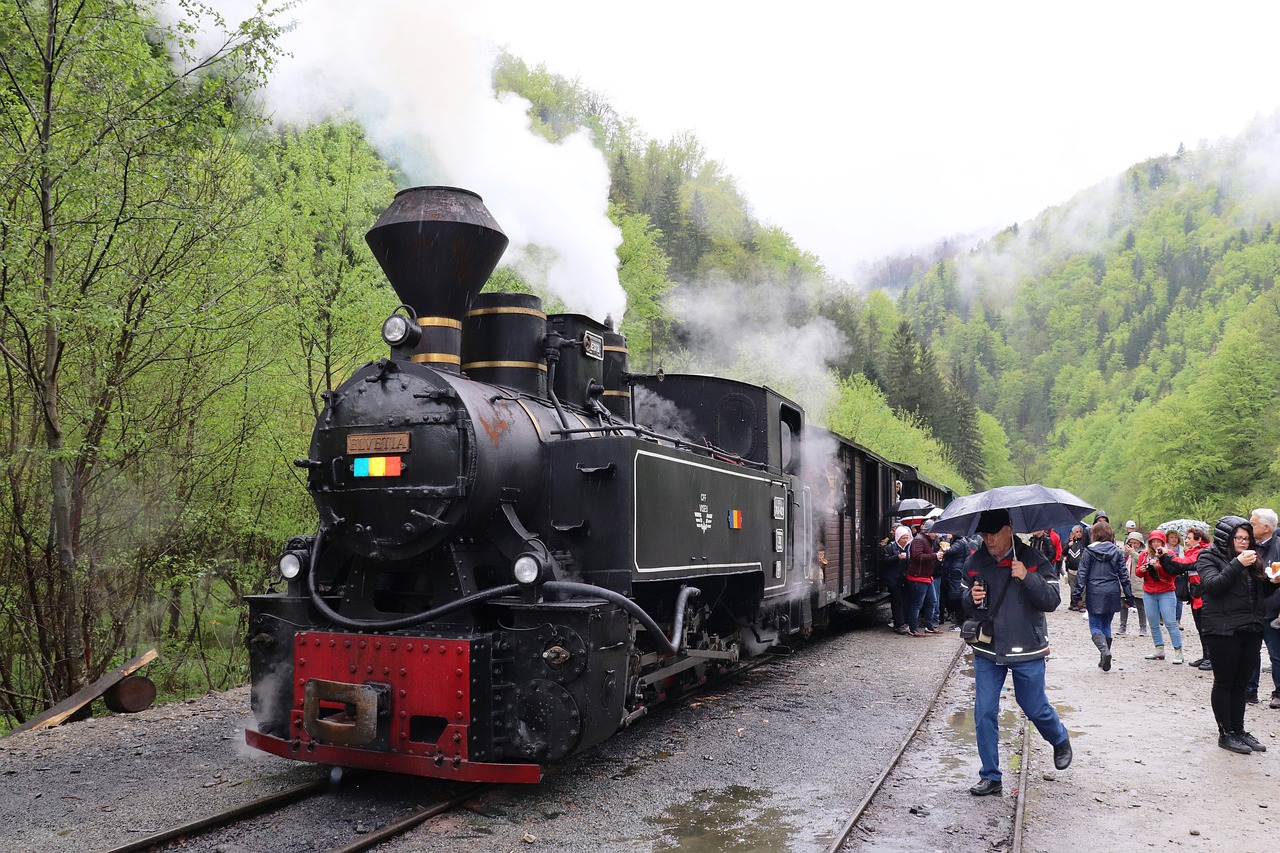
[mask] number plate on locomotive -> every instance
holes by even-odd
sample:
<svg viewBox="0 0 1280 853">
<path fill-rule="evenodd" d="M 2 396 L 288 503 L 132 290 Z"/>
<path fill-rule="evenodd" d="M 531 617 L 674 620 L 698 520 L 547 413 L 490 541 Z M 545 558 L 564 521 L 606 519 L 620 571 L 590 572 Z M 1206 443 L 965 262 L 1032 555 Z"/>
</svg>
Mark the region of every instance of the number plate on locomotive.
<svg viewBox="0 0 1280 853">
<path fill-rule="evenodd" d="M 369 454 L 408 453 L 410 448 L 410 436 L 406 431 L 396 433 L 360 434 L 348 434 L 346 448 L 348 454 Z"/>
</svg>

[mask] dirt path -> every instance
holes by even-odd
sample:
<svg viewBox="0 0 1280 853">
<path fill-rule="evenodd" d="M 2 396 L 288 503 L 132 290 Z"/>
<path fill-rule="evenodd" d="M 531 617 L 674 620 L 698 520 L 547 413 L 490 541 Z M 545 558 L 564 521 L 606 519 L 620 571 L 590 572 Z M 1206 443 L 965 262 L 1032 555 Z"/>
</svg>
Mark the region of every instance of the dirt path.
<svg viewBox="0 0 1280 853">
<path fill-rule="evenodd" d="M 1071 769 L 1060 773 L 1052 769 L 1051 747 L 1037 738 L 1029 785 L 1024 850 L 1040 853 L 1080 853 L 1084 851 L 1131 851 L 1154 847 L 1239 853 L 1280 849 L 1280 711 L 1268 708 L 1271 674 L 1262 672 L 1262 702 L 1246 709 L 1246 728 L 1270 747 L 1267 753 L 1241 756 L 1219 748 L 1209 698 L 1213 675 L 1184 665 L 1142 659 L 1154 648 L 1150 637 L 1133 634 L 1115 637 L 1113 669 L 1102 673 L 1082 615 L 1061 609 L 1049 617 L 1054 650 L 1047 681 L 1050 698 L 1059 709 L 1072 735 L 1075 755 Z M 1184 615 L 1184 657 L 1188 662 L 1200 657 L 1200 646 L 1189 612 Z"/>
<path fill-rule="evenodd" d="M 1280 849 L 1280 711 L 1268 708 L 1271 674 L 1262 672 L 1262 702 L 1246 711 L 1246 728 L 1270 747 L 1267 753 L 1242 756 L 1220 749 L 1209 703 L 1212 674 L 1188 666 L 1143 659 L 1155 647 L 1150 637 L 1136 634 L 1136 618 L 1129 619 L 1134 633 L 1114 638 L 1112 671 L 1103 673 L 1084 618 L 1064 607 L 1048 616 L 1054 652 L 1048 662 L 1047 691 L 1072 735 L 1075 760 L 1066 772 L 1053 769 L 1051 747 L 1032 732 L 1033 753 L 1027 780 L 1027 808 L 1022 848 L 1029 853 L 1130 853 L 1140 850 L 1172 848 L 1220 853 L 1258 853 Z M 972 725 L 972 667 L 967 653 L 954 671 L 939 707 L 867 814 L 848 851 L 978 851 L 1002 849 L 1012 833 L 1011 815 L 1018 777 L 1015 740 L 1022 718 L 1010 692 L 1001 702 L 1002 759 L 1006 762 L 1004 800 L 968 796 L 966 788 L 977 780 L 978 763 Z M 1189 663 L 1201 654 L 1189 612 L 1184 617 L 1184 657 Z"/>
</svg>

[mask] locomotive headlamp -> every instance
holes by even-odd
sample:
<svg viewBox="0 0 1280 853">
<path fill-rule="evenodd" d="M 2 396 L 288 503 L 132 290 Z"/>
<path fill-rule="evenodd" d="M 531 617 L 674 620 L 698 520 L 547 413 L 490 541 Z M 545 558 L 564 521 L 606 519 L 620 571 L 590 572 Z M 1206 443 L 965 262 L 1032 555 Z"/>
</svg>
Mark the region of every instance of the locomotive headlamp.
<svg viewBox="0 0 1280 853">
<path fill-rule="evenodd" d="M 515 561 L 513 567 L 513 574 L 516 581 L 521 584 L 528 585 L 534 583 L 541 577 L 543 570 L 543 563 L 536 554 L 523 553 Z"/>
<path fill-rule="evenodd" d="M 302 570 L 304 553 L 296 551 L 286 551 L 280 559 L 278 567 L 282 577 L 288 580 L 297 577 Z"/>
<path fill-rule="evenodd" d="M 382 338 L 389 346 L 396 347 L 407 346 L 411 347 L 416 345 L 421 338 L 422 330 L 412 319 L 396 312 L 388 317 L 382 327 Z"/>
</svg>

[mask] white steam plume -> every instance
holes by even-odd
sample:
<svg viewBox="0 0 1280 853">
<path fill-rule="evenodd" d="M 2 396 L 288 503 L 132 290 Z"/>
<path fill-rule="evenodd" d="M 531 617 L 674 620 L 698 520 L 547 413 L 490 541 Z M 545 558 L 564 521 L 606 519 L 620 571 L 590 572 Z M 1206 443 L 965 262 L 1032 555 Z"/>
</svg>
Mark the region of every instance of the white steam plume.
<svg viewBox="0 0 1280 853">
<path fill-rule="evenodd" d="M 744 381 L 772 386 L 805 407 L 811 419 L 821 420 L 835 396 L 838 382 L 831 368 L 848 353 L 848 341 L 829 319 L 813 316 L 811 306 L 817 302 L 824 284 L 815 281 L 769 282 L 742 284 L 718 275 L 676 293 L 670 305 L 687 331 L 690 348 L 689 361 L 695 370 L 715 371 Z"/>
<path fill-rule="evenodd" d="M 607 312 L 621 319 L 627 300 L 618 280 L 616 251 L 622 235 L 607 217 L 609 174 L 607 164 L 584 131 L 551 144 L 531 129 L 527 100 L 508 94 L 499 99 L 493 93 L 491 73 L 497 47 L 482 34 L 482 12 L 468 5 L 427 0 L 384 0 L 368 3 L 307 0 L 287 13 L 295 22 L 280 44 L 289 54 L 274 69 L 266 91 L 268 107 L 278 122 L 309 123 L 334 115 L 358 119 L 376 150 L 405 173 L 411 185 L 441 184 L 477 191 L 512 243 L 503 260 L 560 297 L 570 309 L 602 319 Z M 221 0 L 216 4 L 231 26 L 254 13 L 251 0 Z M 534 246 L 553 252 L 553 260 L 523 263 Z M 545 271 L 545 281 L 531 278 Z"/>
</svg>

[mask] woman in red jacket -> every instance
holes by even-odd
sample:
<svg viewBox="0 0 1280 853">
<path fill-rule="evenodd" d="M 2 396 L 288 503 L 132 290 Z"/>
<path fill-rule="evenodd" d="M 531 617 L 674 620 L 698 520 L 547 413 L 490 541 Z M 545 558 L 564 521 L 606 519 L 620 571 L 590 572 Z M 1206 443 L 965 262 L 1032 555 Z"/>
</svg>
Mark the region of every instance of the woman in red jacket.
<svg viewBox="0 0 1280 853">
<path fill-rule="evenodd" d="M 1186 572 L 1186 596 L 1185 601 L 1191 605 L 1193 620 L 1197 633 L 1201 638 L 1201 649 L 1206 650 L 1202 658 L 1191 662 L 1190 666 L 1196 667 L 1204 671 L 1211 671 L 1211 665 L 1201 631 L 1201 623 L 1203 603 L 1199 573 L 1196 564 L 1198 556 L 1210 543 L 1210 535 L 1205 529 L 1191 527 L 1186 531 L 1184 553 L 1179 557 L 1174 557 L 1166 551 L 1160 562 L 1167 573 L 1175 575 Z M 1178 586 L 1175 579 L 1175 594 Z"/>
<path fill-rule="evenodd" d="M 1166 536 L 1162 531 L 1154 530 L 1149 535 L 1146 549 L 1140 554 L 1135 574 L 1143 579 L 1143 593 L 1145 610 L 1155 648 L 1153 652 L 1145 656 L 1147 660 L 1164 660 L 1166 656 L 1161 628 L 1161 621 L 1169 634 L 1169 641 L 1173 648 L 1172 664 L 1182 664 L 1182 637 L 1176 621 L 1176 596 L 1173 576 L 1165 572 L 1160 563 L 1160 557 L 1166 552 Z"/>
</svg>

